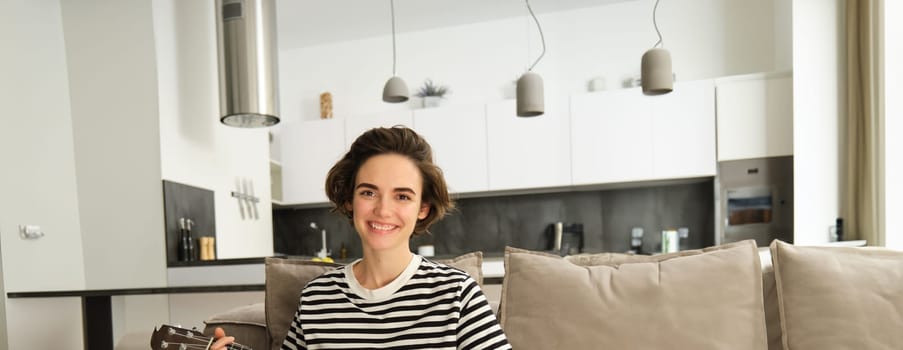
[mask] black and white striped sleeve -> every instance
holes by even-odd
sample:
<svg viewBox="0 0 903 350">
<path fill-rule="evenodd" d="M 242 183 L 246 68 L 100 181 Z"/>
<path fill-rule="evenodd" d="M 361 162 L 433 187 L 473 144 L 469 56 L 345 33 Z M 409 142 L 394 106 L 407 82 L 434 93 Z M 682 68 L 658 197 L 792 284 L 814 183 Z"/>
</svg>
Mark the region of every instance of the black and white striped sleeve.
<svg viewBox="0 0 903 350">
<path fill-rule="evenodd" d="M 299 321 L 300 317 L 301 308 L 300 305 L 294 316 L 285 339 L 281 347 L 282 350 L 307 350 L 306 343 L 304 339 L 304 335 Z"/>
<path fill-rule="evenodd" d="M 511 349 L 510 345 L 495 316 L 485 296 L 476 281 L 469 277 L 463 283 L 461 294 L 462 306 L 459 323 L 457 330 L 458 349 Z"/>
</svg>

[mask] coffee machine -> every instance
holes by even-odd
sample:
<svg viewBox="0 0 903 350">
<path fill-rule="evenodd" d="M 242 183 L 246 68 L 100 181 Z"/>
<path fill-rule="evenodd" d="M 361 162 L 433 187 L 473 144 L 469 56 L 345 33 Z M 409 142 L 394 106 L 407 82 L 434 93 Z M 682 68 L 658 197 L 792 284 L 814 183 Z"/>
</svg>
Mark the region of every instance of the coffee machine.
<svg viewBox="0 0 903 350">
<path fill-rule="evenodd" d="M 547 230 L 547 235 L 549 242 L 549 250 L 553 253 L 562 256 L 578 254 L 582 252 L 584 247 L 583 223 L 572 223 L 556 222 L 550 224 Z"/>
</svg>

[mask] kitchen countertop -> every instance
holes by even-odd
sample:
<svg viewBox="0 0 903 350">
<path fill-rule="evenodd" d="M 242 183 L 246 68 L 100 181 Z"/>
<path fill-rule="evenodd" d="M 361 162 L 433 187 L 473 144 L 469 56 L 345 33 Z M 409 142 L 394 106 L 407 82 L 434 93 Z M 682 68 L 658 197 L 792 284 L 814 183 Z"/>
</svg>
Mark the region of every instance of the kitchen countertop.
<svg viewBox="0 0 903 350">
<path fill-rule="evenodd" d="M 170 263 L 168 267 L 173 268 L 207 266 L 230 265 L 259 264 L 264 264 L 265 257 L 250 257 L 248 258 L 220 259 L 199 261 L 183 262 L 178 262 Z M 503 260 L 504 252 L 483 252 L 483 261 Z M 450 259 L 462 255 L 463 254 L 442 254 L 433 256 L 427 258 L 434 259 Z M 313 256 L 302 256 L 280 255 L 276 255 L 277 258 L 288 258 L 295 259 L 310 260 L 314 258 Z M 335 263 L 342 264 L 350 263 L 358 259 L 357 257 L 342 259 L 335 259 Z"/>
<path fill-rule="evenodd" d="M 167 270 L 167 285 L 171 287 L 216 286 L 226 283 L 240 285 L 256 285 L 265 283 L 265 273 L 264 256 L 255 258 L 225 259 L 192 262 L 179 266 L 171 266 Z M 484 255 L 482 267 L 484 284 L 501 284 L 504 273 L 503 253 L 490 253 Z M 303 259 L 307 260 L 313 258 L 308 256 L 280 256 L 284 258 Z M 452 258 L 460 255 L 440 255 L 429 258 L 437 259 Z M 351 259 L 339 259 L 335 263 L 344 264 L 350 263 L 358 258 Z"/>
</svg>

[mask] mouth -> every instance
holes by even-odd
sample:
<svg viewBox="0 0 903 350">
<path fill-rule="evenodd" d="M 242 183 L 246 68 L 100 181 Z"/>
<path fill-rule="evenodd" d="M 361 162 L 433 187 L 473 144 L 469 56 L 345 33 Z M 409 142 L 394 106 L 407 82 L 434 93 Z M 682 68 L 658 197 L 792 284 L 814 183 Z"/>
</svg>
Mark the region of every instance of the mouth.
<svg viewBox="0 0 903 350">
<path fill-rule="evenodd" d="M 377 233 L 388 233 L 394 230 L 398 227 L 397 225 L 385 224 L 373 222 L 368 222 L 369 226 L 371 230 Z"/>
</svg>

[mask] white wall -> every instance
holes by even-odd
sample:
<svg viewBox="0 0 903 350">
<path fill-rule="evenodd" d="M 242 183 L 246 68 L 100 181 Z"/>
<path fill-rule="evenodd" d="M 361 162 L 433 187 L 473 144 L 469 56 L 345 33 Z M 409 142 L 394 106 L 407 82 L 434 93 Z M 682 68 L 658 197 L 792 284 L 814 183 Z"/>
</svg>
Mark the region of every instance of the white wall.
<svg viewBox="0 0 903 350">
<path fill-rule="evenodd" d="M 793 41 L 792 30 L 792 1 L 784 0 L 773 0 L 774 36 L 775 60 L 774 71 L 792 71 L 793 67 L 793 62 L 792 57 L 793 49 L 792 45 Z"/>
<path fill-rule="evenodd" d="M 903 185 L 899 179 L 903 178 L 903 142 L 900 137 L 903 133 L 903 104 L 898 97 L 903 96 L 903 69 L 903 44 L 900 40 L 903 35 L 903 25 L 899 20 L 903 12 L 903 3 L 896 0 L 885 0 L 884 5 L 883 19 L 884 27 L 883 39 L 884 49 L 884 112 L 884 183 L 885 187 L 884 200 L 884 219 L 885 245 L 891 248 L 903 250 L 903 222 L 900 217 L 903 212 Z"/>
<path fill-rule="evenodd" d="M 8 350 L 27 349 L 83 349 L 81 299 L 75 296 L 65 298 L 22 298 L 7 300 L 7 316 L 9 321 L 8 340 Z M 6 345 L 0 342 L 0 348 Z"/>
<path fill-rule="evenodd" d="M 412 95 L 427 77 L 452 88 L 447 104 L 481 104 L 514 97 L 514 82 L 539 55 L 540 45 L 538 33 L 532 19 L 523 17 L 415 32 L 403 32 L 397 36 L 398 74 L 407 82 Z M 588 81 L 594 77 L 604 77 L 609 89 L 620 88 L 623 79 L 639 75 L 641 55 L 658 40 L 652 24 L 653 0 L 642 0 L 546 14 L 538 16 L 546 38 L 547 53 L 534 70 L 543 76 L 547 98 L 585 92 Z M 683 81 L 773 70 L 786 55 L 776 55 L 774 26 L 775 6 L 772 1 L 689 0 L 680 2 L 662 2 L 657 12 L 666 48 L 670 50 L 677 79 Z M 335 118 L 350 118 L 386 111 L 418 108 L 419 99 L 415 98 L 405 104 L 388 104 L 381 101 L 382 86 L 392 74 L 391 35 L 283 51 L 280 55 L 280 82 L 282 111 L 285 124 L 319 118 L 319 94 L 327 90 L 333 94 Z M 404 31 L 405 18 L 396 18 L 399 30 Z"/>
<path fill-rule="evenodd" d="M 840 111 L 845 110 L 843 94 L 842 27 L 842 11 L 844 2 L 840 0 L 794 0 L 792 13 L 793 43 L 793 64 L 794 126 L 793 131 L 795 203 L 794 208 L 794 244 L 814 244 L 828 242 L 828 227 L 833 225 L 839 213 L 839 129 Z"/>
<path fill-rule="evenodd" d="M 29 299 L 6 299 L 6 293 L 15 291 L 76 289 L 85 287 L 85 278 L 77 192 L 68 79 L 60 5 L 57 0 L 17 0 L 3 2 L 0 13 L 0 41 L 4 46 L 4 54 L 0 56 L 0 103 L 4 106 L 3 125 L 0 129 L 0 189 L 3 199 L 0 203 L 0 257 L 2 261 L 2 302 L 0 320 L 0 349 L 39 349 L 51 346 L 31 346 L 29 334 L 52 323 L 66 323 L 66 331 L 53 336 L 55 344 L 81 344 L 80 301 L 75 298 L 51 300 Z M 21 240 L 16 230 L 19 224 L 40 225 L 47 236 L 36 240 Z"/>
<path fill-rule="evenodd" d="M 234 258 L 268 256 L 273 254 L 269 161 L 268 129 L 243 129 L 225 126 L 219 122 L 219 104 L 215 30 L 213 1 L 192 1 L 161 0 L 153 2 L 154 31 L 156 42 L 156 55 L 151 54 L 151 59 L 156 59 L 158 74 L 160 149 L 160 164 L 163 179 L 203 188 L 214 191 L 218 258 Z M 255 195 L 261 199 L 257 206 L 260 220 L 242 220 L 237 200 L 230 195 L 236 188 L 236 177 L 253 178 Z"/>
<path fill-rule="evenodd" d="M 152 23 L 150 1 L 80 0 L 61 0 L 68 63 L 76 166 L 83 245 L 85 254 L 86 287 L 96 289 L 159 286 L 165 283 L 165 261 L 163 235 L 163 210 L 159 158 L 160 139 L 157 130 L 157 102 Z"/>
</svg>

